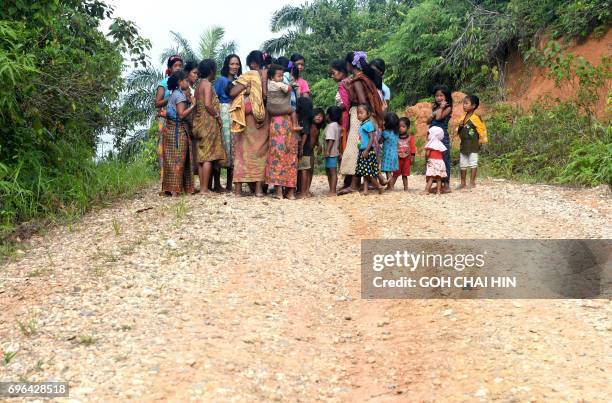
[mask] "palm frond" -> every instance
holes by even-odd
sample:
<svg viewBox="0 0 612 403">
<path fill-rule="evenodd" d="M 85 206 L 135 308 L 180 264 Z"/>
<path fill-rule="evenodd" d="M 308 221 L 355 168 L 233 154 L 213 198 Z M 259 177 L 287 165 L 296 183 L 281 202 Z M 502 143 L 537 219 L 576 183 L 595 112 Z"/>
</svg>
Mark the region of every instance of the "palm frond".
<svg viewBox="0 0 612 403">
<path fill-rule="evenodd" d="M 223 63 L 224 60 L 227 55 L 237 53 L 238 49 L 238 44 L 234 41 L 228 41 L 230 42 L 225 42 L 220 45 L 215 59 L 219 68 Z"/>
<path fill-rule="evenodd" d="M 199 54 L 202 59 L 216 59 L 217 51 L 222 41 L 225 34 L 224 28 L 219 26 L 211 26 L 202 33 L 200 37 L 199 46 Z"/>
<path fill-rule="evenodd" d="M 178 54 L 182 56 L 180 57 L 184 57 L 181 54 L 179 49 L 175 47 L 170 47 L 172 48 L 167 48 L 163 50 L 160 56 L 160 64 L 161 62 L 164 66 L 165 65 L 169 57 L 173 55 Z"/>
<path fill-rule="evenodd" d="M 263 50 L 275 55 L 281 54 L 287 50 L 293 43 L 297 35 L 295 32 L 290 31 L 283 35 L 279 37 L 270 39 L 266 41 L 261 45 Z"/>
<path fill-rule="evenodd" d="M 158 82 L 164 78 L 163 73 L 150 66 L 140 69 L 135 70 L 130 73 L 126 79 L 126 91 L 140 90 L 144 90 L 151 89 L 156 87 Z"/>
<path fill-rule="evenodd" d="M 301 6 L 286 5 L 272 14 L 270 25 L 271 31 L 275 33 L 287 28 L 298 28 L 300 30 L 305 21 L 305 8 Z"/>
<path fill-rule="evenodd" d="M 185 61 L 197 61 L 198 58 L 190 44 L 188 40 L 179 33 L 178 32 L 170 31 L 171 35 L 173 36 L 181 55 Z"/>
</svg>

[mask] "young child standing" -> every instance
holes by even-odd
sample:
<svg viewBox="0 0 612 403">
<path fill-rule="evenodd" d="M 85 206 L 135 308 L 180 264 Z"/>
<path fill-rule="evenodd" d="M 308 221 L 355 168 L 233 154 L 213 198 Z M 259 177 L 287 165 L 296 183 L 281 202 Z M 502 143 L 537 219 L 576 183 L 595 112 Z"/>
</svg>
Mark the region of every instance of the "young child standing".
<svg viewBox="0 0 612 403">
<path fill-rule="evenodd" d="M 396 181 L 399 176 L 402 176 L 403 185 L 404 191 L 408 191 L 408 177 L 410 176 L 411 166 L 414 162 L 416 152 L 416 148 L 413 136 L 409 134 L 410 120 L 406 117 L 399 118 L 399 137 L 397 151 L 399 165 L 399 169 L 393 172 L 393 177 L 389 184 L 389 188 L 393 189 Z"/>
<path fill-rule="evenodd" d="M 460 140 L 460 165 L 461 183 L 458 189 L 462 189 L 466 188 L 466 183 L 467 169 L 471 168 L 470 183 L 470 189 L 476 186 L 478 155 L 481 145 L 487 143 L 487 130 L 485 125 L 480 118 L 475 112 L 479 105 L 479 98 L 474 95 L 468 95 L 464 98 L 463 107 L 465 114 L 458 128 L 458 132 Z"/>
<path fill-rule="evenodd" d="M 297 98 L 297 106 L 296 110 L 298 115 L 299 123 L 302 128 L 300 135 L 300 141 L 298 151 L 298 190 L 299 194 L 298 198 L 304 198 L 311 197 L 310 190 L 310 179 L 311 162 L 313 154 L 313 147 L 311 143 L 311 136 L 314 124 L 313 121 L 313 106 L 310 98 L 304 97 Z"/>
<path fill-rule="evenodd" d="M 424 193 L 429 195 L 434 179 L 437 184 L 437 194 L 441 194 L 442 184 L 442 179 L 447 177 L 446 166 L 443 160 L 443 153 L 448 149 L 442 142 L 444 135 L 443 129 L 437 126 L 434 126 L 429 129 L 428 136 L 428 142 L 425 147 L 427 159 L 426 174 L 427 183 Z"/>
<path fill-rule="evenodd" d="M 335 106 L 333 106 L 327 109 L 327 116 L 328 124 L 325 129 L 324 133 L 325 139 L 325 149 L 324 153 L 325 159 L 325 165 L 329 186 L 329 196 L 336 196 L 337 178 L 337 170 L 339 153 L 342 131 L 341 125 L 342 115 L 342 108 Z"/>
<path fill-rule="evenodd" d="M 399 136 L 398 132 L 399 128 L 399 117 L 394 113 L 387 112 L 385 115 L 384 127 L 385 129 L 382 133 L 381 140 L 385 142 L 383 144 L 382 157 L 381 170 L 386 176 L 386 180 L 390 183 L 392 179 L 393 172 L 399 170 L 398 151 L 397 153 Z"/>
<path fill-rule="evenodd" d="M 378 182 L 379 168 L 377 154 L 374 148 L 374 142 L 376 138 L 376 130 L 371 119 L 371 107 L 366 104 L 362 104 L 357 107 L 357 117 L 361 124 L 359 131 L 360 138 L 359 145 L 359 154 L 356 168 L 355 175 L 364 177 L 363 191 L 363 195 L 368 195 L 368 183 L 370 183 L 378 190 L 380 194 L 384 193 L 384 187 Z"/>
</svg>

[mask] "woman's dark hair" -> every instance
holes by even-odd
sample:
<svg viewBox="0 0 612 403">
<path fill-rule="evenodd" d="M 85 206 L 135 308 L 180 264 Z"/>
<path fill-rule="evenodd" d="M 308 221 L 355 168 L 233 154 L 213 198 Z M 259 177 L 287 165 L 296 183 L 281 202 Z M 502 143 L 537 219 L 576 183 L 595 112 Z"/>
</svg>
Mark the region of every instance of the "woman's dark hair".
<svg viewBox="0 0 612 403">
<path fill-rule="evenodd" d="M 386 64 L 384 60 L 379 58 L 375 59 L 370 62 L 370 65 L 378 69 L 379 70 L 381 75 L 384 75 L 386 70 Z"/>
<path fill-rule="evenodd" d="M 275 61 L 269 53 L 265 52 L 263 52 L 263 54 L 264 66 L 268 66 L 275 62 Z"/>
<path fill-rule="evenodd" d="M 284 69 L 281 65 L 275 64 L 271 64 L 268 68 L 267 72 L 267 76 L 269 80 L 272 80 L 274 76 L 277 71 L 283 71 L 284 73 Z"/>
<path fill-rule="evenodd" d="M 302 132 L 304 134 L 310 134 L 310 128 L 314 116 L 313 109 L 313 105 L 311 99 L 307 97 L 299 97 L 296 102 L 296 112 L 298 115 L 298 120 L 299 124 L 303 127 Z"/>
<path fill-rule="evenodd" d="M 193 70 L 198 68 L 198 64 L 196 61 L 190 60 L 184 66 L 183 71 L 187 74 L 188 74 Z"/>
<path fill-rule="evenodd" d="M 291 54 L 290 61 L 294 63 L 300 60 L 304 60 L 305 63 L 305 59 L 301 54 L 297 53 Z"/>
<path fill-rule="evenodd" d="M 382 89 L 382 76 L 368 64 L 367 60 L 362 57 L 358 62 L 357 66 L 353 65 L 354 56 L 355 52 L 349 52 L 345 58 L 345 62 L 351 64 L 360 70 L 374 83 L 376 88 L 380 90 Z"/>
<path fill-rule="evenodd" d="M 243 75 L 242 74 L 242 64 L 241 60 L 239 56 L 235 54 L 231 54 L 227 56 L 226 56 L 224 60 L 222 68 L 220 73 L 222 77 L 227 77 L 229 74 L 229 65 L 231 61 L 231 59 L 236 58 L 237 58 L 240 66 L 238 70 L 237 76 Z"/>
<path fill-rule="evenodd" d="M 336 70 L 345 74 L 346 75 L 348 75 L 348 72 L 346 66 L 346 62 L 339 59 L 332 61 L 331 66 L 332 69 Z"/>
<path fill-rule="evenodd" d="M 333 122 L 340 124 L 342 119 L 342 108 L 341 108 L 337 106 L 332 106 L 327 109 L 327 115 L 330 121 Z"/>
<path fill-rule="evenodd" d="M 276 63 L 281 66 L 282 66 L 285 72 L 287 72 L 289 71 L 288 66 L 290 61 L 287 57 L 281 56 L 277 58 Z"/>
<path fill-rule="evenodd" d="M 183 61 L 180 55 L 172 55 L 174 56 L 170 56 L 167 62 L 167 66 L 166 75 L 171 75 L 172 71 L 173 70 L 171 70 L 174 64 L 178 62 L 183 62 Z"/>
<path fill-rule="evenodd" d="M 317 128 L 321 129 L 324 125 L 325 126 L 325 110 L 319 107 L 315 107 L 317 108 L 314 108 L 312 114 L 313 118 L 318 115 L 322 115 L 323 117 L 323 119 L 321 123 L 319 124 L 314 124 L 318 127 Z"/>
<path fill-rule="evenodd" d="M 184 71 L 178 71 L 174 73 L 168 78 L 168 88 L 171 92 L 172 91 L 176 90 L 179 86 L 179 82 L 186 79 L 186 75 Z"/>
<path fill-rule="evenodd" d="M 210 75 L 217 72 L 216 71 L 217 69 L 215 60 L 210 59 L 207 59 L 203 60 L 199 63 L 198 68 L 200 78 L 206 78 Z"/>
<path fill-rule="evenodd" d="M 399 130 L 399 123 L 404 123 L 407 128 L 410 128 L 411 124 L 410 119 L 406 117 L 400 117 L 398 123 L 398 132 Z"/>
<path fill-rule="evenodd" d="M 249 66 L 253 63 L 256 63 L 259 67 L 260 68 L 264 67 L 265 65 L 264 57 L 262 52 L 258 50 L 252 50 L 248 55 L 246 61 L 247 66 Z"/>
<path fill-rule="evenodd" d="M 476 95 L 470 94 L 471 95 L 467 95 L 466 98 L 469 99 L 471 104 L 475 106 L 475 110 L 479 107 L 479 103 L 480 103 L 479 99 Z"/>
<path fill-rule="evenodd" d="M 372 109 L 370 105 L 368 104 L 360 104 L 356 107 L 358 108 L 362 108 L 366 110 L 367 112 L 371 114 L 372 113 Z"/>
<path fill-rule="evenodd" d="M 444 85 L 438 85 L 433 88 L 432 94 L 433 94 L 435 98 L 435 94 L 439 91 L 442 92 L 445 97 L 447 104 L 451 107 L 453 106 L 453 102 L 451 92 L 448 86 Z M 440 106 L 439 105 L 434 98 L 433 109 L 435 109 Z"/>
<path fill-rule="evenodd" d="M 390 130 L 394 132 L 398 132 L 399 126 L 399 118 L 397 114 L 392 112 L 387 112 L 386 114 L 385 112 L 384 122 L 384 126 L 385 130 Z"/>
</svg>

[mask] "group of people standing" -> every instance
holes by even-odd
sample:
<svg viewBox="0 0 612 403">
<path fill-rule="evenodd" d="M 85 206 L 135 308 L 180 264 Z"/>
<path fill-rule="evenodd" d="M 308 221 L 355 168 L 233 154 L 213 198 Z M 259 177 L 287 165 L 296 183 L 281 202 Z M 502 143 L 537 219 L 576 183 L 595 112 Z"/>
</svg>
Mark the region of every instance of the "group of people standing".
<svg viewBox="0 0 612 403">
<path fill-rule="evenodd" d="M 413 137 L 409 134 L 410 120 L 386 111 L 391 92 L 383 82 L 385 63 L 379 58 L 368 63 L 365 52 L 349 52 L 343 60 L 332 61 L 329 74 L 338 84 L 336 104 L 325 110 L 313 107 L 309 85 L 302 75 L 306 60 L 299 54 L 273 59 L 267 54 L 256 50 L 249 53 L 246 60 L 248 71 L 244 71 L 240 57 L 234 54 L 226 56 L 218 78 L 216 62 L 209 59 L 200 62 L 184 61 L 178 55 L 169 57 L 167 75 L 158 85 L 155 104 L 159 111 L 160 139 L 158 152 L 160 160 L 163 195 L 196 194 L 193 178 L 194 173 L 199 176 L 199 193 L 205 195 L 212 191 L 234 191 L 235 196 L 241 196 L 245 182 L 256 196 L 261 197 L 273 187 L 275 197 L 292 199 L 311 197 L 310 186 L 314 169 L 314 154 L 317 149 L 323 152 L 331 195 L 345 194 L 360 190 L 363 178 L 363 193 L 367 195 L 369 189 L 383 191 L 394 186 L 397 178 L 402 177 L 405 191 L 416 151 Z M 431 138 L 426 147 L 429 158 L 431 145 L 436 147 L 430 158 L 444 161 L 431 169 L 428 160 L 428 179 L 442 179 L 436 190 L 448 191 L 450 172 L 450 139 L 447 129 L 453 102 L 448 88 L 440 87 L 434 91 L 435 101 L 431 122 L 438 140 Z M 338 172 L 345 177 L 341 189 L 337 191 Z M 221 170 L 227 171 L 226 187 L 221 186 Z M 319 135 L 324 128 L 324 145 L 320 144 Z M 427 191 L 432 187 L 429 180 Z"/>
</svg>

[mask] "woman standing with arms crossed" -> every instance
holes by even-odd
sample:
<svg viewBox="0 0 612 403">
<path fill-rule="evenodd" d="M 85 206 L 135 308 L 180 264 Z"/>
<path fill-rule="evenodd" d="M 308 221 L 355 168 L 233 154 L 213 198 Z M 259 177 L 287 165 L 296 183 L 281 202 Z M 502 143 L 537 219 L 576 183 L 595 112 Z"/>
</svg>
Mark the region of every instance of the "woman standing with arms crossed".
<svg viewBox="0 0 612 403">
<path fill-rule="evenodd" d="M 242 75 L 242 67 L 240 58 L 235 54 L 230 54 L 225 59 L 222 67 L 220 76 L 216 81 L 214 87 L 220 103 L 220 111 L 222 126 L 222 134 L 223 144 L 226 154 L 226 159 L 220 162 L 221 168 L 226 168 L 227 172 L 227 178 L 225 191 L 231 191 L 233 178 L 233 159 L 234 155 L 232 142 L 231 127 L 230 105 L 232 101 L 229 95 L 229 92 L 232 82 Z"/>
</svg>

